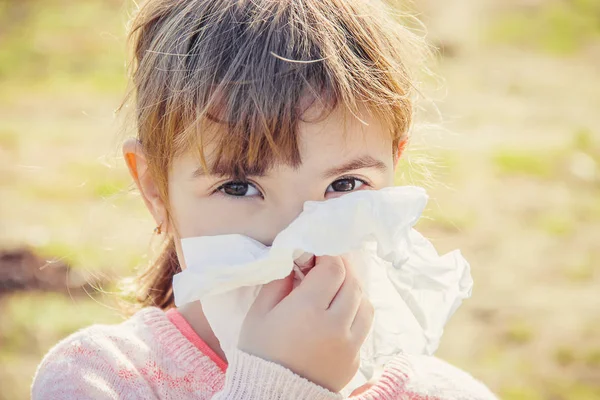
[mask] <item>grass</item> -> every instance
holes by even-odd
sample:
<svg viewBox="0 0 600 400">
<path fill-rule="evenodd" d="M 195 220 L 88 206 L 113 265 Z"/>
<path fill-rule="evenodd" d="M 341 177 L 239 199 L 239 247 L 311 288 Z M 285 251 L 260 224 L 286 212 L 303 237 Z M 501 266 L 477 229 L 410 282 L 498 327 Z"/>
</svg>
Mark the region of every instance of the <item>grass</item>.
<svg viewBox="0 0 600 400">
<path fill-rule="evenodd" d="M 64 241 L 56 241 L 52 240 L 35 248 L 36 251 L 50 262 L 58 259 L 77 269 L 89 274 L 99 274 L 106 278 L 113 278 L 118 275 L 131 273 L 134 268 L 145 265 L 148 255 L 137 248 L 114 247 L 113 249 L 95 241 L 82 240 Z"/>
<path fill-rule="evenodd" d="M 544 400 L 544 398 L 538 391 L 531 387 L 513 386 L 514 387 L 509 387 L 503 390 L 501 394 L 501 398 L 505 400 Z"/>
<path fill-rule="evenodd" d="M 586 45 L 600 39 L 600 3 L 594 0 L 578 0 L 572 1 L 550 0 L 529 8 L 521 7 L 521 9 L 510 11 L 498 17 L 489 30 L 489 37 L 492 42 L 503 43 L 530 48 L 554 54 L 571 54 L 576 52 Z"/>
<path fill-rule="evenodd" d="M 600 396 L 600 388 L 594 384 L 580 383 L 569 383 L 559 379 L 558 381 L 546 382 L 539 388 L 537 387 L 521 385 L 512 385 L 503 389 L 500 394 L 500 398 L 504 400 L 597 400 Z"/>
<path fill-rule="evenodd" d="M 9 129 L 2 129 L 0 132 L 0 144 L 4 149 L 12 151 L 17 151 L 20 143 L 20 140 L 17 132 Z"/>
<path fill-rule="evenodd" d="M 577 150 L 587 152 L 595 152 L 598 148 L 597 144 L 594 137 L 592 130 L 586 127 L 582 127 L 574 131 L 573 136 L 573 147 Z"/>
<path fill-rule="evenodd" d="M 31 354 L 37 354 L 40 349 L 46 349 L 61 338 L 77 330 L 82 326 L 86 326 L 95 323 L 103 323 L 115 322 L 118 318 L 114 311 L 88 298 L 72 299 L 57 293 L 49 293 L 31 294 L 12 294 L 8 299 L 4 299 L 2 321 L 3 328 L 1 333 L 3 342 L 8 344 L 7 348 L 20 353 Z M 36 321 L 36 331 L 27 330 L 32 320 Z M 74 312 L 64 313 L 65 308 L 71 308 Z"/>
<path fill-rule="evenodd" d="M 494 150 L 491 156 L 492 162 L 497 173 L 501 176 L 519 176 L 543 180 L 558 179 L 563 179 L 567 176 L 576 178 L 583 182 L 594 183 L 600 178 L 600 147 L 595 140 L 595 135 L 588 129 L 579 129 L 574 132 L 571 143 L 566 145 L 549 148 L 511 148 L 507 147 Z"/>
<path fill-rule="evenodd" d="M 596 369 L 600 369 L 600 347 L 596 348 L 589 349 L 587 353 L 584 358 L 586 365 L 591 368 Z"/>
<path fill-rule="evenodd" d="M 578 383 L 553 382 L 548 385 L 552 388 L 547 390 L 549 391 L 547 398 L 553 399 L 570 400 L 598 400 L 600 397 L 600 387 L 594 384 Z"/>
<path fill-rule="evenodd" d="M 555 349 L 553 357 L 556 363 L 562 367 L 567 367 L 576 364 L 593 369 L 600 369 L 600 347 L 584 348 L 579 348 L 573 345 L 561 345 Z"/>
<path fill-rule="evenodd" d="M 564 346 L 562 346 L 555 350 L 554 357 L 555 361 L 561 366 L 565 367 L 571 365 L 576 361 L 577 357 L 573 348 Z"/>
<path fill-rule="evenodd" d="M 84 265 L 87 271 L 100 271 L 106 268 L 106 262 L 107 254 L 102 248 L 95 244 L 86 244 L 79 242 L 73 242 L 73 243 L 57 241 L 51 241 L 39 246 L 35 249 L 39 254 L 50 262 L 53 260 L 60 260 L 71 266 L 79 268 Z"/>
<path fill-rule="evenodd" d="M 20 2 L 3 0 L 0 18 L 5 33 L 0 51 L 0 81 L 5 87 L 22 88 L 23 83 L 39 91 L 71 91 L 77 86 L 98 92 L 112 92 L 122 88 L 124 81 L 124 57 L 125 11 L 117 1 L 99 1 L 73 2 L 62 0 L 52 0 L 44 3 L 37 1 L 26 1 Z M 97 24 L 98 20 L 102 20 L 102 28 Z"/>
<path fill-rule="evenodd" d="M 0 395 L 0 399 L 22 399 L 29 398 L 29 387 L 31 383 L 31 375 L 40 359 L 40 355 L 45 353 L 61 339 L 83 327 L 96 323 L 112 323 L 120 321 L 119 314 L 96 300 L 86 297 L 71 299 L 60 294 L 50 293 L 18 293 L 3 298 L 0 304 L 2 311 L 0 315 L 0 344 L 0 366 L 10 366 L 10 368 L 0 368 L 0 383 L 2 388 Z"/>
<path fill-rule="evenodd" d="M 573 220 L 572 216 L 561 213 L 548 212 L 543 214 L 538 218 L 537 222 L 538 228 L 550 235 L 550 236 L 563 237 L 572 234 L 576 228 L 576 221 Z"/>
<path fill-rule="evenodd" d="M 503 336 L 506 342 L 510 344 L 521 345 L 527 344 L 532 341 L 535 337 L 533 327 L 529 324 L 523 321 L 514 321 L 505 328 Z"/>
<path fill-rule="evenodd" d="M 498 172 L 502 175 L 520 175 L 530 177 L 546 179 L 552 177 L 555 172 L 555 168 L 557 161 L 551 154 L 543 152 L 537 152 L 532 150 L 500 149 L 493 154 L 493 162 Z"/>
<path fill-rule="evenodd" d="M 132 182 L 127 172 L 122 169 L 118 169 L 99 162 L 74 162 L 64 166 L 64 175 L 72 179 L 73 184 L 85 188 L 85 194 L 98 198 L 104 198 L 113 197 L 116 195 L 126 193 L 130 187 Z"/>
<path fill-rule="evenodd" d="M 593 282 L 596 273 L 596 269 L 598 267 L 591 256 L 568 266 L 564 270 L 564 275 L 566 279 L 570 282 L 574 283 L 578 283 Z"/>
<path fill-rule="evenodd" d="M 472 227 L 476 224 L 476 216 L 474 212 L 467 208 L 454 208 L 456 209 L 442 208 L 437 204 L 431 203 L 424 212 L 422 217 L 419 221 L 418 225 L 418 229 L 423 229 L 440 230 L 446 232 L 462 232 Z"/>
</svg>

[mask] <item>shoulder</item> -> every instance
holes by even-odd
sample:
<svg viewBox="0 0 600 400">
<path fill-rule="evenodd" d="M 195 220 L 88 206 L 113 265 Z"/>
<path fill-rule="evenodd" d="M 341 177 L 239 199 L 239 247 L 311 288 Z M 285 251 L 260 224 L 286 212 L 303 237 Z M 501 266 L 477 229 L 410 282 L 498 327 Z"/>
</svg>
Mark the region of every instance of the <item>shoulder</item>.
<svg viewBox="0 0 600 400">
<path fill-rule="evenodd" d="M 149 320 L 160 318 L 161 310 L 154 308 L 148 308 L 140 311 L 123 323 L 112 325 L 93 325 L 72 334 L 59 342 L 46 354 L 37 369 L 32 386 L 32 399 L 61 398 L 124 398 L 123 394 L 129 389 L 128 384 L 134 377 L 132 371 L 136 371 L 139 364 L 149 359 L 153 333 Z"/>
<path fill-rule="evenodd" d="M 387 366 L 382 379 L 389 382 L 394 381 L 397 386 L 398 376 L 402 382 L 401 387 L 406 394 L 414 394 L 416 399 L 420 396 L 430 396 L 437 399 L 468 400 L 498 400 L 487 386 L 465 371 L 460 369 L 441 359 L 433 356 L 402 354 L 398 356 Z"/>
<path fill-rule="evenodd" d="M 31 392 L 33 400 L 65 398 L 108 399 L 170 398 L 184 399 L 189 398 L 202 399 L 209 398 L 223 386 L 224 374 L 214 362 L 197 348 L 179 331 L 162 310 L 154 307 L 149 307 L 141 310 L 124 322 L 114 325 L 94 325 L 72 334 L 52 348 L 41 362 L 34 378 Z"/>
<path fill-rule="evenodd" d="M 155 331 L 154 320 L 161 319 L 168 323 L 166 318 L 161 310 L 152 307 L 143 309 L 121 323 L 110 325 L 96 324 L 80 330 L 66 337 L 49 350 L 42 361 L 40 368 L 47 363 L 59 361 L 66 359 L 75 360 L 82 362 L 87 361 L 101 362 L 99 361 L 114 362 L 112 359 L 104 360 L 104 356 L 113 357 L 120 354 L 132 357 L 132 350 L 136 349 L 136 354 L 148 354 L 150 346 L 143 346 L 154 341 Z"/>
</svg>

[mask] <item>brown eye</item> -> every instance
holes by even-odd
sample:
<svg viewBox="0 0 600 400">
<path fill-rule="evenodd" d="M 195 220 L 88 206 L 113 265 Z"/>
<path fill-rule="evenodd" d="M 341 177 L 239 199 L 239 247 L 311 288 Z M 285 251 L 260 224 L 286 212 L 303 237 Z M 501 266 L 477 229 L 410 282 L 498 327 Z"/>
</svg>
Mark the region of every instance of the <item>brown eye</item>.
<svg viewBox="0 0 600 400">
<path fill-rule="evenodd" d="M 327 188 L 326 192 L 349 192 L 361 187 L 365 183 L 357 178 L 343 178 L 335 181 Z"/>
<path fill-rule="evenodd" d="M 229 182 L 222 185 L 219 189 L 220 191 L 229 196 L 242 197 L 249 197 L 253 196 L 260 195 L 260 193 L 255 186 L 247 182 Z"/>
</svg>

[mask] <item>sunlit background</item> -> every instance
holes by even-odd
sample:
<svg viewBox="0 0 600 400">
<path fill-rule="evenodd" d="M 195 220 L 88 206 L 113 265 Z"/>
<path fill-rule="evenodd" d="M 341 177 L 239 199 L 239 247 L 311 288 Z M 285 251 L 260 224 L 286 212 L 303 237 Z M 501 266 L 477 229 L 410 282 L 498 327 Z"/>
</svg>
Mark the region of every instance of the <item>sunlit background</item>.
<svg viewBox="0 0 600 400">
<path fill-rule="evenodd" d="M 429 112 L 433 126 L 416 129 L 413 146 L 401 167 L 397 182 L 426 184 L 431 195 L 430 207 L 418 227 L 443 252 L 459 247 L 471 264 L 475 283 L 473 295 L 451 320 L 437 354 L 481 379 L 505 400 L 600 400 L 600 0 L 417 0 L 412 6 L 429 29 L 429 39 L 441 49 L 431 68 L 446 82 L 431 79 L 432 94 L 444 120 Z M 95 322 L 115 322 L 121 319 L 112 302 L 115 278 L 129 275 L 149 258 L 153 224 L 138 197 L 129 188 L 129 180 L 120 156 L 121 125 L 114 115 L 125 89 L 125 26 L 131 5 L 121 0 L 0 0 L 0 399 L 28 399 L 31 380 L 38 362 L 54 343 L 74 331 Z M 100 293 L 85 281 L 100 283 L 106 293 Z M 410 164 L 426 156 L 425 167 Z"/>
</svg>

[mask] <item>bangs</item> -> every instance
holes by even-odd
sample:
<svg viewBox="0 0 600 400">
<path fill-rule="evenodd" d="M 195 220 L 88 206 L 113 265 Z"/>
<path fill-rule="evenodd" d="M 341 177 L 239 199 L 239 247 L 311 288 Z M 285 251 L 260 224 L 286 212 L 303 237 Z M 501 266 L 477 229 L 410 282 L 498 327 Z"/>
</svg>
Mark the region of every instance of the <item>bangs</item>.
<svg viewBox="0 0 600 400">
<path fill-rule="evenodd" d="M 301 162 L 298 141 L 298 124 L 306 120 L 306 110 L 314 106 L 320 110 L 319 120 L 337 107 L 342 107 L 361 121 L 358 109 L 364 109 L 380 118 L 389 131 L 395 146 L 407 133 L 412 119 L 412 84 L 404 58 L 415 55 L 409 50 L 420 40 L 391 17 L 390 11 L 370 6 L 376 2 L 331 0 L 245 1 L 216 0 L 212 1 L 182 1 L 168 7 L 152 6 L 152 1 L 140 10 L 132 28 L 136 63 L 133 75 L 135 90 L 139 139 L 149 159 L 166 172 L 174 155 L 195 149 L 206 171 L 217 174 L 240 176 L 262 174 L 276 163 L 298 166 Z M 208 166 L 205 151 L 208 142 L 215 149 Z"/>
<path fill-rule="evenodd" d="M 315 122 L 327 116 L 338 105 L 338 99 L 334 97 L 331 88 L 324 86 L 325 80 L 314 79 L 313 75 L 322 74 L 321 66 L 315 63 L 297 68 L 287 62 L 271 57 L 275 61 L 270 68 L 273 72 L 264 74 L 271 77 L 267 80 L 260 76 L 252 76 L 243 83 L 236 82 L 220 83 L 211 94 L 206 106 L 196 112 L 194 118 L 188 122 L 186 131 L 180 135 L 181 142 L 177 143 L 176 153 L 195 149 L 206 172 L 218 175 L 229 175 L 239 177 L 250 175 L 262 175 L 275 164 L 283 164 L 296 167 L 302 163 L 298 141 L 298 122 Z M 306 111 L 314 106 L 319 110 L 319 114 L 307 118 Z M 208 149 L 212 150 L 210 154 L 206 153 Z"/>
</svg>

